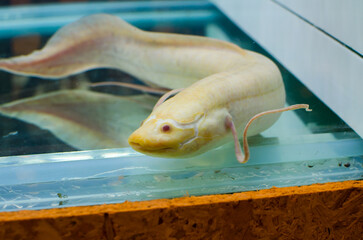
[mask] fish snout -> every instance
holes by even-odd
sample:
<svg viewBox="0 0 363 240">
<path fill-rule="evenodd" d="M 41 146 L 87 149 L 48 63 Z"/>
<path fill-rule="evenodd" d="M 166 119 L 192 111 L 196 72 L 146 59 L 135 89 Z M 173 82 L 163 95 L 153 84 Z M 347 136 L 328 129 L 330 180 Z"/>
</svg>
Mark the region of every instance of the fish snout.
<svg viewBox="0 0 363 240">
<path fill-rule="evenodd" d="M 129 144 L 134 150 L 145 153 L 146 152 L 160 151 L 170 149 L 170 150 L 176 147 L 177 146 L 171 146 L 165 141 L 158 140 L 147 134 L 147 135 L 143 134 L 139 129 L 130 135 L 130 136 L 128 140 Z"/>
<path fill-rule="evenodd" d="M 157 156 L 168 157 L 177 156 L 181 154 L 181 149 L 185 142 L 195 137 L 195 132 L 193 128 L 180 128 L 168 122 L 160 124 L 156 124 L 151 121 L 142 125 L 141 127 L 131 134 L 128 140 L 130 146 L 135 150 L 144 154 Z"/>
</svg>

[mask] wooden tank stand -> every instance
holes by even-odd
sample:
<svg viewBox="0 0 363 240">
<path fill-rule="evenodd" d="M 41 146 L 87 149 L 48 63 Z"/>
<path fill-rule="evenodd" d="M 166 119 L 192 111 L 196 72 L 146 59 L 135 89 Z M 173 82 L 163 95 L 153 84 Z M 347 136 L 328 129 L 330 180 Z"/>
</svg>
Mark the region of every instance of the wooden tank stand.
<svg viewBox="0 0 363 240">
<path fill-rule="evenodd" d="M 362 239 L 363 233 L 363 181 L 348 181 L 335 183 L 317 184 L 308 186 L 279 188 L 241 193 L 157 200 L 93 206 L 71 207 L 33 211 L 0 212 L 0 239 L 42 239 L 47 240 L 70 239 L 186 239 L 355 239 Z"/>
</svg>

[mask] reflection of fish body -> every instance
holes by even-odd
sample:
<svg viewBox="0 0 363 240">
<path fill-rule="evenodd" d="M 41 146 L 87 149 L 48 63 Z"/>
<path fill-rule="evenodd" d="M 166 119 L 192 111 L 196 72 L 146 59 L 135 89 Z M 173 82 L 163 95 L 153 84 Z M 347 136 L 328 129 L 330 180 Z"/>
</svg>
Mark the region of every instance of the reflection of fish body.
<svg viewBox="0 0 363 240">
<path fill-rule="evenodd" d="M 128 147 L 127 138 L 143 119 L 148 116 L 157 98 L 146 95 L 118 96 L 82 90 L 62 90 L 5 104 L 0 106 L 0 114 L 10 117 L 13 117 L 38 126 L 50 131 L 60 139 L 69 145 L 82 150 L 107 148 Z M 12 132 L 3 137 L 4 138 L 17 134 L 17 132 Z"/>
<path fill-rule="evenodd" d="M 129 142 L 133 148 L 146 154 L 168 157 L 179 157 L 197 154 L 228 141 L 231 130 L 240 132 L 251 118 L 258 113 L 269 110 L 283 107 L 285 100 L 285 91 L 280 72 L 273 62 L 259 54 L 241 49 L 235 45 L 222 41 L 201 37 L 172 34 L 146 32 L 138 29 L 113 16 L 100 14 L 86 17 L 61 29 L 54 35 L 43 49 L 28 55 L 0 61 L 0 68 L 16 73 L 51 78 L 58 78 L 93 68 L 104 67 L 116 68 L 125 71 L 154 86 L 169 88 L 187 88 L 156 108 L 137 131 L 130 136 Z M 258 119 L 251 127 L 249 134 L 256 134 L 270 127 L 278 118 L 279 113 Z"/>
</svg>

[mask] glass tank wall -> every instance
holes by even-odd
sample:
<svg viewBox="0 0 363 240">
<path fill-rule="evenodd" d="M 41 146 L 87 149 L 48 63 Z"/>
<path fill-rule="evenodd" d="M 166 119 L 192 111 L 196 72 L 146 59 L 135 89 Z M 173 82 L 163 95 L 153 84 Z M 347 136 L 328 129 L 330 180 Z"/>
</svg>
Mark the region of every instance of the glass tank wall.
<svg viewBox="0 0 363 240">
<path fill-rule="evenodd" d="M 184 196 L 239 192 L 275 187 L 294 186 L 357 179 L 363 179 L 363 140 L 283 67 L 279 65 L 285 84 L 287 96 L 286 105 L 301 103 L 308 103 L 313 110 L 309 113 L 302 110 L 283 113 L 278 122 L 265 132 L 249 138 L 251 157 L 248 163 L 242 165 L 236 161 L 232 142 L 196 157 L 181 159 L 173 159 L 149 157 L 134 151 L 130 147 L 112 148 L 107 149 L 87 146 L 79 148 L 59 137 L 52 127 L 52 123 L 36 122 L 22 118 L 21 113 L 14 114 L 0 113 L 0 211 L 6 211 L 112 203 Z M 53 33 L 62 26 L 78 19 L 83 16 L 99 12 L 113 14 L 142 29 L 151 31 L 180 33 L 205 36 L 230 41 L 244 48 L 259 52 L 271 58 L 259 45 L 241 31 L 210 3 L 203 1 L 153 1 L 151 2 L 116 2 L 42 5 L 0 8 L 0 57 L 5 58 L 17 55 L 23 55 L 42 47 Z M 8 104 L 21 99 L 20 105 L 27 101 L 41 98 L 46 94 L 80 90 L 95 93 L 108 94 L 118 98 L 140 95 L 138 91 L 112 86 L 91 86 L 94 82 L 107 81 L 140 82 L 131 76 L 114 69 L 98 69 L 56 80 L 43 79 L 16 75 L 0 71 L 0 109 Z M 141 111 L 132 110 L 122 105 L 120 111 L 124 111 L 136 125 L 147 115 L 158 96 L 142 96 L 151 99 L 148 105 Z M 97 112 L 90 104 L 84 111 Z M 106 117 L 101 123 L 112 125 Z M 83 142 L 82 136 L 73 141 Z M 94 95 L 90 95 L 91 101 Z"/>
</svg>

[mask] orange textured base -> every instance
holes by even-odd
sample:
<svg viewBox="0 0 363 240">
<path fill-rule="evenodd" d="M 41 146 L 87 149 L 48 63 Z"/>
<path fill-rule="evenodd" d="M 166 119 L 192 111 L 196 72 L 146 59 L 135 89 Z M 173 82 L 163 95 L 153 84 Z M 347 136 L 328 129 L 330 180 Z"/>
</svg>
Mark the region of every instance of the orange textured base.
<svg viewBox="0 0 363 240">
<path fill-rule="evenodd" d="M 32 211 L 4 212 L 0 214 L 0 239 L 49 239 L 53 240 L 64 239 L 198 239 L 361 239 L 363 232 L 363 181 L 347 181 L 337 183 L 317 184 L 309 186 L 279 188 L 241 193 L 195 197 L 185 197 L 170 200 L 166 199 L 94 206 L 70 207 L 66 208 Z"/>
</svg>

